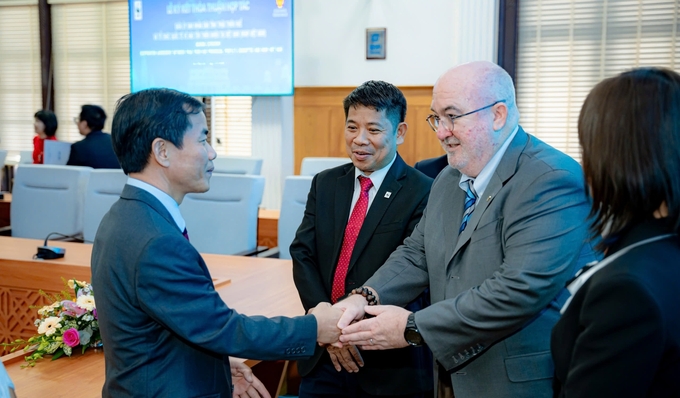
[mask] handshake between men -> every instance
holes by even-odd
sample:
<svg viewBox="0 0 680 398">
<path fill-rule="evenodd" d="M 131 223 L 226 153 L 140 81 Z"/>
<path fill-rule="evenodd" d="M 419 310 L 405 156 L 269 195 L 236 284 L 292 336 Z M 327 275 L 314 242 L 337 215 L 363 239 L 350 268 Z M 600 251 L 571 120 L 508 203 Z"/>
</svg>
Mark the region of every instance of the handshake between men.
<svg viewBox="0 0 680 398">
<path fill-rule="evenodd" d="M 332 306 L 328 303 L 321 303 L 308 311 L 317 318 L 317 340 L 320 345 L 325 345 L 335 369 L 340 372 L 343 368 L 349 372 L 358 372 L 360 367 L 364 365 L 362 357 L 356 346 L 366 350 L 379 350 L 401 348 L 409 345 L 405 338 L 404 333 L 410 311 L 400 307 L 388 305 L 382 305 L 369 306 L 366 298 L 361 295 L 352 295 Z M 361 320 L 367 314 L 373 317 Z"/>
</svg>

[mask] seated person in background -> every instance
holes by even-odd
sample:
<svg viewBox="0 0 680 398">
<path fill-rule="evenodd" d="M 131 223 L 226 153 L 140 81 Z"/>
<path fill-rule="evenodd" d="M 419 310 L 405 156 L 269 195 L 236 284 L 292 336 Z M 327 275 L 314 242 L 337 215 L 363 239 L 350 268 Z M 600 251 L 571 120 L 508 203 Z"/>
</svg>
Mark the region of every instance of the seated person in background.
<svg viewBox="0 0 680 398">
<path fill-rule="evenodd" d="M 120 169 L 120 165 L 113 150 L 110 134 L 102 132 L 106 119 L 106 113 L 101 107 L 94 105 L 83 105 L 79 117 L 74 120 L 81 135 L 86 137 L 82 140 L 72 144 L 69 159 L 66 165 L 83 166 L 88 166 L 94 168 Z"/>
<path fill-rule="evenodd" d="M 552 330 L 551 349 L 555 365 L 554 397 L 680 397 L 680 214 L 680 75 L 670 69 L 639 68 L 602 81 L 587 96 L 579 117 L 578 132 L 585 178 L 591 198 L 592 236 L 604 235 L 601 245 L 606 251 L 605 259 L 581 274 L 568 286 L 573 298 L 562 309 L 563 315 Z"/>
<path fill-rule="evenodd" d="M 304 307 L 308 310 L 323 302 L 335 302 L 359 287 L 373 274 L 412 231 L 420 219 L 427 202 L 432 180 L 406 164 L 397 152 L 397 146 L 403 143 L 408 128 L 404 122 L 407 105 L 402 92 L 391 84 L 381 81 L 368 81 L 354 90 L 343 101 L 346 120 L 344 135 L 347 154 L 353 162 L 323 171 L 314 177 L 307 202 L 304 217 L 290 248 L 293 265 L 293 277 Z M 424 393 L 433 389 L 432 357 L 427 347 L 409 347 L 388 352 L 362 352 L 356 346 L 348 345 L 342 348 L 318 346 L 312 360 L 298 360 L 298 368 L 302 377 L 299 398 L 320 397 L 422 397 Z M 429 304 L 422 295 L 411 303 L 414 312 Z"/>
<path fill-rule="evenodd" d="M 427 159 L 415 163 L 414 168 L 420 171 L 424 174 L 431 178 L 436 178 L 441 171 L 447 166 L 449 165 L 447 156 L 446 154 L 439 157 Z"/>
<path fill-rule="evenodd" d="M 102 393 L 103 397 L 227 397 L 268 395 L 246 365 L 229 356 L 254 359 L 297 359 L 311 356 L 317 344 L 337 341 L 340 331 L 336 326 L 341 314 L 327 303 L 317 307 L 312 314 L 293 318 L 280 317 L 244 316 L 229 308 L 215 289 L 206 263 L 190 242 L 179 207 L 186 193 L 199 193 L 208 191 L 216 153 L 206 140 L 208 132 L 203 104 L 189 95 L 168 89 L 150 89 L 124 96 L 118 103 L 112 126 L 113 142 L 123 170 L 129 177 L 119 199 L 102 219 L 93 244 L 91 261 L 92 284 L 97 293 L 97 311 L 104 347 L 106 378 Z M 262 293 L 252 290 L 252 296 Z"/>
<path fill-rule="evenodd" d="M 1 361 L 0 363 L 0 398 L 16 398 L 14 390 L 14 385 L 12 381 L 6 371 Z"/>
<path fill-rule="evenodd" d="M 56 131 L 58 127 L 57 119 L 55 114 L 48 110 L 40 110 L 34 114 L 34 128 L 36 135 L 33 139 L 33 144 L 34 148 L 33 153 L 33 164 L 43 164 L 44 160 L 44 140 L 56 140 Z"/>
</svg>

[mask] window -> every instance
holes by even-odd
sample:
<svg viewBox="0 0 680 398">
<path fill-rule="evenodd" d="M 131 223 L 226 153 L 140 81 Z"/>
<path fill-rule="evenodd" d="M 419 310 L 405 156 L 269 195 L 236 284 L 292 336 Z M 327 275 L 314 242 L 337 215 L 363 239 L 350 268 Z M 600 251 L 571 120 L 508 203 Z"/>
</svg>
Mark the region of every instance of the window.
<svg viewBox="0 0 680 398">
<path fill-rule="evenodd" d="M 519 4 L 517 82 L 517 100 L 521 115 L 520 123 L 526 130 L 578 160 L 580 156 L 577 134 L 577 120 L 583 101 L 594 85 L 603 79 L 635 67 L 648 66 L 662 66 L 680 71 L 680 3 L 674 0 L 619 0 L 615 1 L 555 0 L 521 0 Z"/>
<path fill-rule="evenodd" d="M 13 1 L 0 4 L 0 148 L 14 151 L 25 150 L 32 150 L 32 138 L 34 134 L 33 124 L 35 112 L 42 108 L 41 64 L 40 58 L 39 23 L 37 1 Z"/>
<path fill-rule="evenodd" d="M 81 139 L 72 118 L 79 115 L 82 104 L 93 104 L 101 106 L 107 112 L 107 122 L 104 131 L 110 131 L 111 121 L 115 108 L 116 101 L 122 96 L 130 92 L 129 36 L 128 5 L 127 1 L 106 1 L 92 2 L 73 0 L 52 0 L 53 55 L 55 74 L 55 109 L 60 125 L 58 132 L 59 139 L 73 142 Z"/>
<path fill-rule="evenodd" d="M 211 142 L 218 155 L 241 156 L 252 156 L 252 142 L 251 138 L 252 130 L 252 97 L 248 96 L 234 96 L 230 97 L 210 97 L 211 115 Z"/>
</svg>

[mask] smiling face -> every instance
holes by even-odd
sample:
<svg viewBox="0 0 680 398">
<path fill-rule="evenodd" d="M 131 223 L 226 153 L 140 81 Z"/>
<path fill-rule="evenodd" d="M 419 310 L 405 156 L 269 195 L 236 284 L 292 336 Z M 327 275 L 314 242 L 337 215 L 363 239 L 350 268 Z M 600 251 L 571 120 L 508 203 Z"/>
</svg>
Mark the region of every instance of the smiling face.
<svg viewBox="0 0 680 398">
<path fill-rule="evenodd" d="M 212 162 L 216 157 L 216 153 L 207 140 L 208 131 L 205 114 L 201 113 L 187 115 L 190 125 L 184 135 L 181 150 L 166 140 L 167 149 L 170 162 L 167 174 L 172 196 L 179 204 L 186 193 L 201 193 L 209 190 L 209 183 L 214 167 Z"/>
<path fill-rule="evenodd" d="M 509 132 L 505 125 L 505 116 L 508 112 L 505 103 L 500 103 L 475 113 L 455 119 L 452 130 L 446 127 L 451 123 L 441 123 L 437 130 L 436 135 L 447 154 L 449 165 L 471 177 L 476 177 L 490 160 L 502 144 Z M 441 119 L 446 120 L 453 116 L 462 115 L 491 104 L 502 99 L 489 90 L 489 78 L 485 78 L 484 64 L 471 64 L 449 70 L 435 84 L 431 109 Z"/>
<path fill-rule="evenodd" d="M 399 123 L 396 127 L 387 116 L 385 110 L 377 111 L 373 108 L 362 106 L 353 106 L 348 109 L 345 131 L 346 150 L 355 167 L 368 176 L 373 172 L 382 168 L 389 164 L 396 154 L 397 146 L 403 143 L 407 128 L 406 123 Z"/>
</svg>

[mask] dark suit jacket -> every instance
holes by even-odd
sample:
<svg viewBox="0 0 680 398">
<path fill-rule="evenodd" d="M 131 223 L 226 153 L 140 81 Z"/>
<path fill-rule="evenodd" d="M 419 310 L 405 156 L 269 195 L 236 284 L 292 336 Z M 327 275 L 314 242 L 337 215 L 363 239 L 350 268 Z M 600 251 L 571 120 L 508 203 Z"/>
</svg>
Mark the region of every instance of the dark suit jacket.
<svg viewBox="0 0 680 398">
<path fill-rule="evenodd" d="M 355 167 L 350 163 L 319 173 L 314 177 L 307 202 L 303 220 L 290 247 L 293 264 L 293 277 L 306 311 L 321 302 L 330 302 L 333 278 L 340 253 L 345 229 L 349 217 L 355 179 Z M 397 155 L 368 211 L 354 247 L 346 280 L 346 293 L 361 285 L 380 267 L 390 254 L 414 228 L 421 216 L 427 201 L 432 180 L 410 167 Z M 358 373 L 362 389 L 373 394 L 408 394 L 432 389 L 431 357 L 425 348 L 408 348 L 379 352 L 362 351 L 365 365 Z M 310 373 L 326 350 L 320 346 L 311 360 L 298 361 L 298 367 L 302 377 Z M 385 199 L 386 192 L 392 193 Z"/>
<path fill-rule="evenodd" d="M 435 158 L 426 159 L 418 162 L 413 167 L 426 175 L 434 179 L 445 167 L 449 166 L 448 161 L 446 153 L 445 155 Z"/>
<path fill-rule="evenodd" d="M 71 145 L 71 149 L 67 165 L 82 166 L 97 168 L 121 169 L 118 160 L 113 150 L 111 135 L 100 131 L 92 131 L 84 139 Z"/>
<path fill-rule="evenodd" d="M 553 330 L 551 344 L 555 367 L 555 397 L 680 397 L 680 238 L 676 237 L 668 238 L 634 248 L 597 272 L 578 290 L 569 306 Z M 634 227 L 624 234 L 609 251 L 609 255 L 639 241 L 672 232 L 664 220 L 649 220 Z"/>
<path fill-rule="evenodd" d="M 210 274 L 201 256 L 185 238 L 164 206 L 150 193 L 126 184 L 120 198 L 103 218 L 95 238 L 92 254 L 92 283 L 96 294 L 98 317 L 105 349 L 106 379 L 102 396 L 175 397 L 231 397 L 231 375 L 227 356 L 257 359 L 297 359 L 311 356 L 316 346 L 316 322 L 313 316 L 282 318 L 249 317 L 238 314 L 224 303 L 214 288 Z"/>
<path fill-rule="evenodd" d="M 449 372 L 456 398 L 528 398 L 551 396 L 553 370 L 550 352 L 550 333 L 559 316 L 559 309 L 566 296 L 565 282 L 584 264 L 595 258 L 587 241 L 587 219 L 590 207 L 585 194 L 582 168 L 571 158 L 520 129 L 510 143 L 488 185 L 478 201 L 465 231 L 458 233 L 464 211 L 465 193 L 459 186 L 461 172 L 451 167 L 444 169 L 434 182 L 425 212 L 414 231 L 366 284 L 376 289 L 383 304 L 403 305 L 419 294 L 423 286 L 430 286 L 432 305 L 415 313 L 415 322 L 437 361 Z"/>
</svg>

